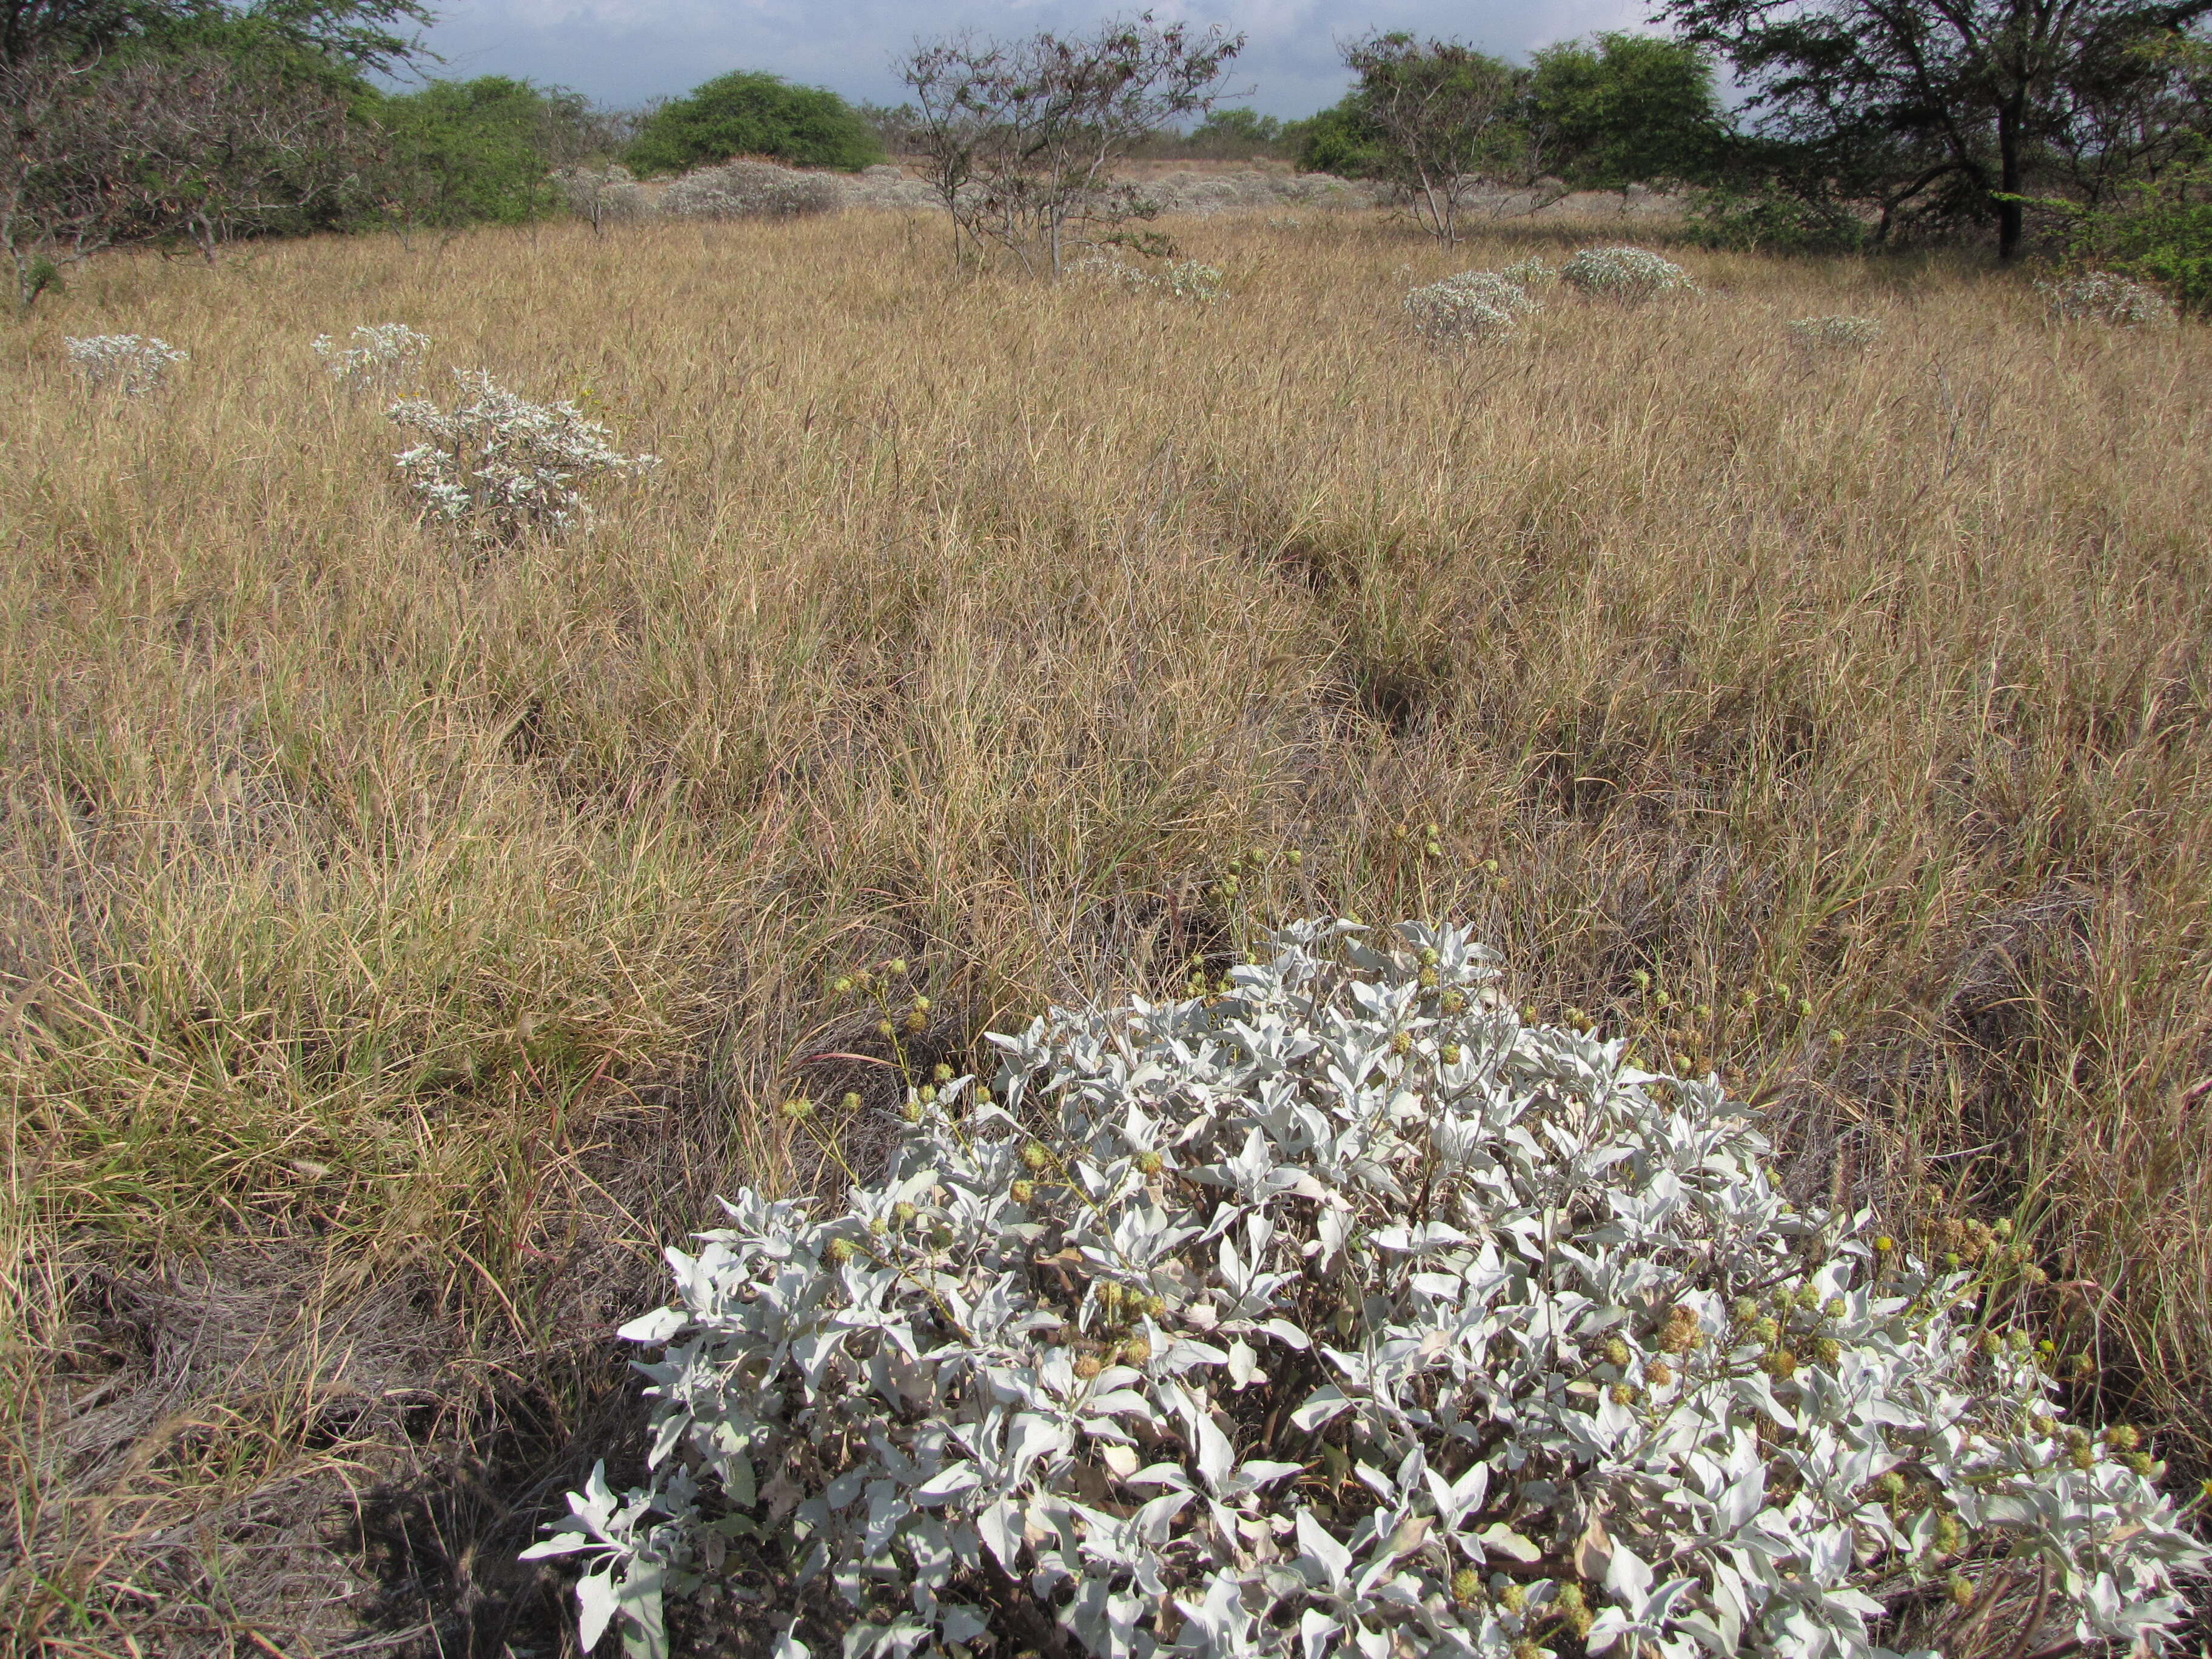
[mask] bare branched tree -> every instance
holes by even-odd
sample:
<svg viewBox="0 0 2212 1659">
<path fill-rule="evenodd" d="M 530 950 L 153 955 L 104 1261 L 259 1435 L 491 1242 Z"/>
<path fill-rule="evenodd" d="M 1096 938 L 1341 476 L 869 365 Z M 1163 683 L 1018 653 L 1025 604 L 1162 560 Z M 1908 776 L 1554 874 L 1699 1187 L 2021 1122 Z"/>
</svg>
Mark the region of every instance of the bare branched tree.
<svg viewBox="0 0 2212 1659">
<path fill-rule="evenodd" d="M 130 135 L 152 100 L 149 76 L 106 74 L 98 63 L 40 54 L 0 64 L 0 243 L 10 259 L 18 309 L 27 309 L 43 290 L 58 281 L 62 270 L 129 234 L 137 215 L 129 168 L 136 158 Z"/>
<path fill-rule="evenodd" d="M 1127 222 L 1158 211 L 1134 185 L 1114 173 L 1139 141 L 1161 128 L 1210 109 L 1243 37 L 1158 23 L 1146 12 L 1133 21 L 1109 22 L 1091 37 L 1062 38 L 1048 33 L 1011 43 L 966 34 L 921 44 L 898 66 L 920 108 L 913 137 L 954 222 L 956 259 L 963 241 L 998 244 L 1033 270 L 1042 259 L 1056 281 L 1070 251 Z"/>
<path fill-rule="evenodd" d="M 12 264 L 18 307 L 27 307 L 62 270 L 118 242 L 187 240 L 210 259 L 222 241 L 292 224 L 349 184 L 363 160 L 364 136 L 349 124 L 342 98 L 325 86 L 264 74 L 213 52 L 169 57 L 143 55 L 117 63 L 44 54 L 0 65 L 0 241 Z"/>
<path fill-rule="evenodd" d="M 1461 216 L 1472 197 L 1494 182 L 1534 183 L 1537 170 L 1537 147 L 1522 116 L 1527 72 L 1458 42 L 1431 40 L 1424 45 L 1409 34 L 1395 33 L 1370 36 L 1343 48 L 1344 63 L 1359 79 L 1353 98 L 1358 120 L 1372 136 L 1383 158 L 1384 176 L 1410 209 L 1417 222 L 1447 248 L 1459 240 Z"/>
</svg>

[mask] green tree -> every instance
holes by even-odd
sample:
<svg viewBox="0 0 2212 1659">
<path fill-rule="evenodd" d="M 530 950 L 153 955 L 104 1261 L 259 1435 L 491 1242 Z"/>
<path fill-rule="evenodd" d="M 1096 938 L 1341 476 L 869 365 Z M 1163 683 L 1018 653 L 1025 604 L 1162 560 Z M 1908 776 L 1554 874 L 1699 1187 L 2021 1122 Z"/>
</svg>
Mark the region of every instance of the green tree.
<svg viewBox="0 0 2212 1659">
<path fill-rule="evenodd" d="M 1528 73 L 1458 41 L 1431 40 L 1425 44 L 1406 33 L 1375 34 L 1344 48 L 1344 63 L 1358 78 L 1350 100 L 1361 131 L 1370 136 L 1377 157 L 1372 175 L 1389 181 L 1421 226 L 1448 248 L 1458 240 L 1461 210 L 1485 182 L 1520 174 L 1532 154 L 1523 116 Z"/>
<path fill-rule="evenodd" d="M 883 144 L 868 121 L 833 91 L 792 85 L 769 73 L 740 71 L 719 77 L 662 105 L 647 118 L 623 159 L 640 173 L 677 173 L 744 155 L 769 157 L 796 165 L 856 170 L 884 160 Z"/>
<path fill-rule="evenodd" d="M 1620 190 L 1640 182 L 1700 183 L 1709 179 L 1722 154 L 1727 131 L 1706 54 L 1693 44 L 1659 37 L 1612 32 L 1542 49 L 1533 54 L 1529 102 L 1530 127 L 1542 138 L 1546 169 L 1583 189 Z"/>
<path fill-rule="evenodd" d="M 447 227 L 471 222 L 520 223 L 553 213 L 562 199 L 550 175 L 557 166 L 590 158 L 595 117 L 582 95 L 501 76 L 467 80 L 432 82 L 418 92 L 403 95 L 369 95 L 360 110 L 383 136 L 385 161 L 374 193 L 383 216 L 405 223 Z"/>
<path fill-rule="evenodd" d="M 1817 188 L 1865 202 L 1878 214 L 1880 234 L 1904 218 L 1936 224 L 1994 221 L 2000 258 L 2022 252 L 2027 191 L 2057 185 L 2094 199 L 2170 155 L 2180 133 L 2161 115 L 2176 71 L 2172 54 L 2154 48 L 2187 38 L 2212 11 L 2209 0 L 1664 0 L 1660 13 L 1688 40 L 1722 53 L 1749 89 L 1762 136 L 1785 143 L 1809 159 L 1794 170 Z"/>
<path fill-rule="evenodd" d="M 1228 160 L 1238 160 L 1275 154 L 1283 145 L 1284 125 L 1277 118 L 1264 115 L 1246 107 L 1212 110 L 1181 140 L 1178 148 L 1194 157 Z"/>
<path fill-rule="evenodd" d="M 1324 173 L 1347 178 L 1378 177 L 1385 161 L 1378 140 L 1362 117 L 1355 94 L 1285 128 L 1284 141 L 1301 171 Z"/>
<path fill-rule="evenodd" d="M 432 15 L 418 0 L 252 0 L 239 5 L 226 0 L 0 0 L 0 64 L 19 64 L 41 55 L 70 60 L 106 53 L 132 42 L 205 45 L 226 33 L 234 40 L 247 34 L 284 43 L 356 72 L 395 70 L 422 53 L 418 37 L 401 31 L 430 22 Z"/>
</svg>

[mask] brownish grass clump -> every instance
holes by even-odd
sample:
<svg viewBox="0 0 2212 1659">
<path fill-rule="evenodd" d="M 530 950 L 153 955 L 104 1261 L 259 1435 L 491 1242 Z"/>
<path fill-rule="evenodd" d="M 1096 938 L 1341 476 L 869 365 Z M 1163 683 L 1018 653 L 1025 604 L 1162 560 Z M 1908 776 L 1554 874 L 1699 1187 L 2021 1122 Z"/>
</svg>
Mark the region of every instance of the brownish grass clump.
<svg viewBox="0 0 2212 1659">
<path fill-rule="evenodd" d="M 486 232 L 435 246 L 372 239 L 270 247 L 217 269 L 117 259 L 0 340 L 6 469 L 0 475 L 0 1076 L 4 1076 L 8 1527 L 0 1536 L 0 1647 L 57 1654 L 386 1650 L 490 1653 L 544 1598 L 509 1559 L 629 1397 L 606 1333 L 659 1291 L 653 1250 L 702 1220 L 714 1188 L 817 1178 L 769 1106 L 788 1091 L 884 1097 L 893 1049 L 836 975 L 901 954 L 932 1005 L 908 1054 L 957 1061 L 987 1024 L 1124 987 L 1168 993 L 1274 918 L 1323 908 L 1467 918 L 1510 957 L 1524 1000 L 1734 1078 L 1771 1109 L 1808 1189 L 1864 1194 L 1909 1231 L 2011 1216 L 2051 1273 L 2049 1320 L 2112 1407 L 2161 1424 L 2170 1454 L 2212 1443 L 2212 774 L 2211 340 L 2048 327 L 2026 285 L 1947 267 L 1685 256 L 1706 293 L 1632 310 L 1558 295 L 1507 347 L 1440 357 L 1402 331 L 1404 289 L 1530 246 L 1435 252 L 1368 222 L 1184 227 L 1190 251 L 1230 273 L 1221 305 L 947 276 L 931 223 L 853 216 L 805 224 Z M 391 319 L 531 395 L 586 398 L 662 476 L 608 501 L 593 536 L 479 560 L 416 525 L 390 464 L 399 434 L 324 377 L 307 341 Z M 66 376 L 61 334 L 155 332 L 193 354 L 160 398 L 90 400 Z M 1784 334 L 1789 318 L 1847 311 L 1884 325 L 1870 351 L 1813 361 Z"/>
</svg>

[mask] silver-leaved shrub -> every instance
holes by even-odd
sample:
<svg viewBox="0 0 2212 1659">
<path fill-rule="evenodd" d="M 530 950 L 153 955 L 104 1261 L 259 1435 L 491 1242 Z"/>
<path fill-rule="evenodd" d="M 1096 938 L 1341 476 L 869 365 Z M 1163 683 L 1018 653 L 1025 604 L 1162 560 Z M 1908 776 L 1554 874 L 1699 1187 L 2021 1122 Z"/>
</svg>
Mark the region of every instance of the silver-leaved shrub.
<svg viewBox="0 0 2212 1659">
<path fill-rule="evenodd" d="M 659 195 L 659 210 L 678 217 L 713 220 L 801 217 L 836 211 L 843 204 L 844 193 L 836 183 L 823 176 L 759 161 L 738 160 L 694 170 L 671 182 Z"/>
<path fill-rule="evenodd" d="M 2159 289 L 2111 271 L 2089 271 L 2056 283 L 2037 282 L 2036 290 L 2044 296 L 2050 316 L 2056 321 L 2087 322 L 2121 328 L 2172 328 L 2178 323 L 2176 309 L 2171 300 Z"/>
<path fill-rule="evenodd" d="M 1881 337 L 1881 325 L 1877 319 L 1841 314 L 1802 319 L 1786 325 L 1789 336 L 1795 343 L 1812 349 L 1842 351 L 1867 349 Z"/>
<path fill-rule="evenodd" d="M 115 389 L 134 398 L 160 390 L 169 369 L 175 363 L 189 360 L 189 354 L 155 337 L 125 334 L 82 337 L 64 337 L 64 347 L 70 362 L 94 389 Z"/>
<path fill-rule="evenodd" d="M 652 207 L 648 194 L 627 167 L 617 163 L 577 165 L 556 169 L 550 178 L 567 211 L 599 227 L 609 221 L 629 221 L 642 216 Z"/>
<path fill-rule="evenodd" d="M 1494 958 L 1457 930 L 1314 921 L 1291 926 L 1202 1000 L 1051 1013 L 999 1045 L 997 1077 L 912 1090 L 889 1167 L 827 1209 L 743 1190 L 696 1255 L 670 1250 L 677 1299 L 622 1332 L 650 1351 L 650 1484 L 617 1495 L 599 1470 L 537 1556 L 578 1555 L 584 1644 L 617 1625 L 632 1654 L 664 1652 L 662 1597 L 695 1589 L 738 1539 L 787 1545 L 799 1581 L 844 1612 L 847 1659 L 914 1655 L 974 1640 L 1022 1600 L 1091 1656 L 1876 1656 L 1931 1652 L 1972 1623 L 1989 1653 L 2158 1647 L 2186 1611 L 2174 1585 L 2207 1562 L 2131 1431 L 2067 1427 L 2045 1361 L 2011 1323 L 2028 1271 L 2008 1248 L 1987 1268 L 1924 1267 L 1857 1215 L 1796 1211 L 1777 1189 L 1749 1111 L 1716 1085 L 1638 1070 L 1618 1042 L 1522 1021 L 1497 994 Z M 777 1644 L 778 1659 L 804 1659 L 795 1622 Z"/>
<path fill-rule="evenodd" d="M 1169 260 L 1157 271 L 1125 259 L 1111 250 L 1102 250 L 1071 261 L 1066 268 L 1068 276 L 1136 292 L 1158 294 L 1203 305 L 1212 305 L 1225 294 L 1225 274 L 1218 267 L 1194 259 Z"/>
<path fill-rule="evenodd" d="M 430 337 L 400 323 L 356 325 L 345 345 L 328 336 L 316 336 L 311 346 L 333 379 L 349 390 L 382 387 L 412 377 L 420 370 L 424 357 L 433 343 Z"/>
<path fill-rule="evenodd" d="M 1417 335 L 1434 344 L 1492 342 L 1504 338 L 1518 328 L 1521 317 L 1541 307 L 1522 285 L 1498 272 L 1471 270 L 1413 289 L 1406 295 L 1402 305 Z"/>
<path fill-rule="evenodd" d="M 1638 301 L 1667 292 L 1695 291 L 1696 283 L 1681 266 L 1650 250 L 1626 246 L 1579 249 L 1559 268 L 1559 279 L 1589 296 Z"/>
<path fill-rule="evenodd" d="M 421 441 L 393 459 L 428 514 L 479 544 L 504 545 L 530 535 L 562 532 L 589 520 L 584 485 L 605 475 L 640 477 L 659 465 L 654 455 L 625 455 L 612 449 L 609 428 L 585 416 L 572 401 L 536 404 L 496 385 L 484 371 L 455 369 L 453 374 L 467 395 L 450 410 L 424 398 L 402 398 L 388 407 L 387 416 L 404 429 L 420 434 Z"/>
</svg>

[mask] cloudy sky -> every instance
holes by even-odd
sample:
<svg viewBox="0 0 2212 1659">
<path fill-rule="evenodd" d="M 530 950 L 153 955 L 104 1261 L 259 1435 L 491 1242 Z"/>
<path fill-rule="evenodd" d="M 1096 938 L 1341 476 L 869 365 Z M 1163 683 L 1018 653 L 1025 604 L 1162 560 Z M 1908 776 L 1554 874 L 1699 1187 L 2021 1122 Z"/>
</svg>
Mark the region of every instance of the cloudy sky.
<svg viewBox="0 0 2212 1659">
<path fill-rule="evenodd" d="M 628 104 L 678 93 L 731 69 L 765 69 L 804 83 L 827 86 L 854 100 L 898 102 L 901 92 L 889 61 L 916 38 L 969 27 L 1004 34 L 1085 28 L 1117 9 L 1091 0 L 431 0 L 441 15 L 428 40 L 447 59 L 441 76 L 508 74 L 574 88 L 605 103 Z M 1224 26 L 1249 36 L 1233 85 L 1261 112 L 1299 117 L 1337 99 L 1345 83 L 1334 44 L 1376 27 L 1460 37 L 1507 57 L 1597 28 L 1639 27 L 1649 7 L 1641 0 L 1154 0 L 1156 15 Z"/>
</svg>

